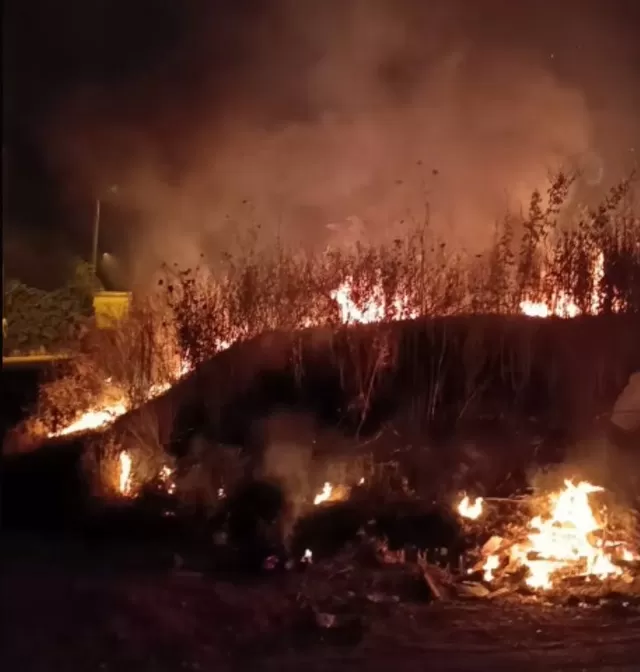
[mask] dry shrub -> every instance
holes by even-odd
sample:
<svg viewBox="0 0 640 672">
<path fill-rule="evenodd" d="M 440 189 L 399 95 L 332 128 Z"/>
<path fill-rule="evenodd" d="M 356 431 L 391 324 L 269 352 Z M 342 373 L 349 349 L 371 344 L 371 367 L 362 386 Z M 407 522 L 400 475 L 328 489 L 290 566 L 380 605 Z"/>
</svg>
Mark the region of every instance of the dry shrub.
<svg viewBox="0 0 640 672">
<path fill-rule="evenodd" d="M 83 466 L 95 494 L 102 497 L 112 497 L 119 494 L 120 458 L 125 451 L 131 460 L 131 493 L 139 493 L 152 483 L 157 482 L 162 469 L 167 466 L 173 473 L 176 467 L 175 459 L 169 455 L 159 440 L 158 419 L 153 409 L 148 406 L 136 412 L 135 422 L 129 423 L 123 432 L 110 432 L 94 437 L 89 443 L 83 455 Z"/>
<path fill-rule="evenodd" d="M 42 387 L 39 417 L 47 427 L 60 426 L 101 400 L 110 382 L 132 408 L 147 399 L 154 386 L 162 386 L 175 378 L 181 361 L 196 366 L 237 340 L 248 339 L 270 330 L 292 331 L 313 325 L 326 325 L 330 331 L 342 320 L 335 293 L 347 281 L 351 289 L 350 300 L 362 311 L 366 311 L 373 297 L 385 307 L 378 321 L 386 323 L 408 316 L 454 316 L 484 313 L 507 315 L 517 313 L 522 298 L 554 303 L 564 291 L 584 312 L 640 314 L 640 219 L 634 214 L 631 178 L 613 188 L 598 207 L 579 211 L 571 222 L 565 205 L 572 178 L 561 174 L 552 180 L 546 194 L 533 192 L 528 212 L 508 215 L 497 225 L 493 246 L 484 254 L 475 256 L 451 252 L 424 221 L 404 238 L 375 245 L 358 245 L 351 251 L 328 250 L 316 256 L 287 251 L 280 241 L 265 247 L 250 239 L 238 255 L 223 255 L 217 263 L 192 269 L 165 268 L 165 275 L 154 297 L 137 297 L 129 315 L 112 333 L 93 333 L 85 354 L 75 359 L 63 377 Z M 462 331 L 443 320 L 425 321 L 429 346 L 424 359 L 414 363 L 428 373 L 424 402 L 419 411 L 431 423 L 449 401 L 445 387 L 452 357 L 464 362 L 464 384 L 457 411 L 463 417 L 482 394 L 487 371 L 498 369 L 516 400 L 526 390 L 535 372 L 535 328 L 524 328 L 514 336 L 507 325 L 500 333 L 469 322 Z M 339 355 L 354 413 L 361 428 L 371 412 L 371 400 L 397 362 L 399 341 L 380 328 L 373 348 L 356 337 Z M 558 375 L 551 361 L 546 383 L 551 393 Z M 599 258 L 603 261 L 602 274 L 594 276 L 593 269 Z M 301 378 L 304 362 L 296 360 L 297 375 Z"/>
<path fill-rule="evenodd" d="M 176 491 L 179 503 L 188 512 L 210 516 L 216 512 L 224 500 L 235 488 L 245 475 L 247 460 L 240 448 L 229 446 L 211 445 L 201 436 L 197 436 L 192 440 L 188 456 L 181 461 L 176 477 Z"/>
<path fill-rule="evenodd" d="M 613 188 L 598 207 L 582 211 L 570 222 L 565 205 L 574 178 L 561 173 L 552 180 L 545 195 L 534 191 L 527 213 L 507 215 L 497 226 L 493 246 L 483 255 L 452 254 L 430 229 L 428 221 L 417 227 L 404 238 L 377 245 L 358 245 L 351 251 L 326 250 L 323 254 L 312 256 L 287 251 L 279 240 L 270 247 L 247 246 L 240 256 L 225 255 L 217 265 L 184 270 L 167 269 L 166 292 L 174 313 L 182 354 L 196 364 L 207 359 L 229 344 L 273 329 L 293 330 L 312 325 L 336 325 L 342 316 L 334 299 L 336 290 L 349 283 L 351 301 L 364 313 L 373 299 L 385 308 L 376 321 L 384 322 L 406 317 L 486 313 L 509 314 L 518 313 L 521 300 L 528 299 L 554 305 L 564 293 L 585 313 L 640 313 L 640 220 L 632 214 L 633 196 L 631 177 Z M 594 274 L 594 268 L 600 257 L 603 262 L 602 275 Z"/>
<path fill-rule="evenodd" d="M 82 467 L 87 478 L 92 495 L 101 499 L 114 499 L 120 496 L 119 490 L 121 446 L 114 436 L 110 435 L 96 439 L 89 444 L 83 454 L 82 461 Z"/>
<path fill-rule="evenodd" d="M 154 297 L 139 297 L 132 305 L 126 318 L 121 321 L 116 329 L 100 331 L 96 329 L 90 342 L 90 355 L 100 369 L 100 375 L 122 391 L 128 406 L 133 407 L 148 399 L 152 388 L 165 385 L 176 380 L 180 372 L 180 360 L 174 326 L 167 309 Z"/>
<path fill-rule="evenodd" d="M 36 414 L 25 422 L 26 430 L 31 436 L 41 436 L 56 433 L 76 420 L 82 411 L 105 401 L 105 378 L 94 357 L 88 354 L 81 353 L 60 365 L 52 380 L 45 382 L 40 386 Z"/>
</svg>

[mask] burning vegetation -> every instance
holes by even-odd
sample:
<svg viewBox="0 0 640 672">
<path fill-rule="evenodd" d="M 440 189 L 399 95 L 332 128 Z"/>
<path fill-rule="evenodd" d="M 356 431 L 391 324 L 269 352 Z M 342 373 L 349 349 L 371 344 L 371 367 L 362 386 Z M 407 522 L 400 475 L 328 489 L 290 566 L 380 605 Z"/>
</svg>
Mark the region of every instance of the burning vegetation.
<svg viewBox="0 0 640 672">
<path fill-rule="evenodd" d="M 425 320 L 420 334 L 426 358 L 419 367 L 428 371 L 428 397 L 421 415 L 431 421 L 452 401 L 445 395 L 462 394 L 453 412 L 459 421 L 483 391 L 495 369 L 497 384 L 517 399 L 527 382 L 517 376 L 535 377 L 532 340 L 540 325 L 573 325 L 576 316 L 636 315 L 640 309 L 636 274 L 640 266 L 639 221 L 619 212 L 630 188 L 626 183 L 575 229 L 560 229 L 560 206 L 571 183 L 562 175 L 550 186 L 545 209 L 541 195 L 534 193 L 528 217 L 518 223 L 507 218 L 493 248 L 482 259 L 460 260 L 421 228 L 408 238 L 380 248 L 358 247 L 352 254 L 330 251 L 318 259 L 252 253 L 244 265 L 229 262 L 225 272 L 215 275 L 203 269 L 165 272 L 154 305 L 136 308 L 120 328 L 78 360 L 74 375 L 43 386 L 41 432 L 54 440 L 108 428 L 119 417 L 136 408 L 135 424 L 104 432 L 111 442 L 110 490 L 132 504 L 146 499 L 150 483 L 168 501 L 180 503 L 190 490 L 188 468 L 167 457 L 168 434 L 160 432 L 160 423 L 173 424 L 167 407 L 153 406 L 175 385 L 187 385 L 189 375 L 232 354 L 216 355 L 266 332 L 297 333 L 311 341 L 323 330 L 333 334 L 330 349 L 345 397 L 339 404 L 357 416 L 353 433 L 358 437 L 375 404 L 375 393 L 386 388 L 385 406 L 393 404 L 392 384 L 382 378 L 397 365 L 416 371 L 415 363 L 397 348 L 412 349 L 407 330 Z M 587 582 L 628 580 L 637 564 L 637 544 L 610 524 L 609 514 L 598 504 L 604 490 L 587 482 L 567 481 L 563 490 L 516 504 L 532 510 L 508 526 L 494 525 L 492 498 L 466 496 L 448 512 L 462 525 L 475 531 L 478 543 L 463 552 L 454 543 L 455 527 L 432 512 L 407 515 L 403 524 L 427 537 L 437 528 L 465 564 L 477 560 L 472 573 L 489 593 L 509 585 L 545 592 L 578 578 Z M 330 475 L 317 490 L 310 488 L 282 526 L 290 531 L 304 515 L 339 516 L 376 491 L 379 481 L 359 474 L 355 478 L 333 479 Z M 208 500 L 195 496 L 194 510 L 226 511 L 240 528 L 260 529 L 250 514 L 233 512 L 239 501 L 235 488 L 241 477 L 212 481 L 211 470 L 196 464 L 209 487 Z M 447 320 L 478 320 L 487 315 L 524 326 L 522 338 L 513 326 L 460 337 Z M 283 358 L 299 384 L 304 366 L 296 338 L 284 342 Z M 317 567 L 324 555 L 311 540 L 300 548 L 296 560 Z M 348 537 L 370 535 L 359 512 L 338 528 Z M 548 352 L 554 348 L 547 339 L 538 336 L 545 374 L 561 380 Z M 376 539 L 384 563 L 407 559 L 410 549 L 381 549 L 388 540 Z M 444 375 L 459 358 L 473 375 L 461 381 L 446 382 Z M 240 366 L 210 374 L 216 383 L 242 377 Z M 526 355 L 504 352 L 507 331 Z M 87 411 L 78 404 L 83 381 L 90 380 Z M 50 413 L 63 396 L 65 411 Z M 394 343 L 391 329 L 407 328 Z M 91 375 L 81 376 L 79 363 L 87 365 Z M 148 415 L 149 427 L 143 432 L 139 425 Z M 402 498 L 411 491 L 403 478 Z M 351 325 L 375 325 L 360 329 L 343 329 Z M 441 319 L 436 329 L 427 318 Z M 518 230 L 521 234 L 518 247 L 513 241 Z M 459 573 L 454 583 L 469 578 Z M 555 353 L 563 362 L 571 358 Z"/>
<path fill-rule="evenodd" d="M 552 182 L 545 197 L 535 191 L 526 218 L 505 217 L 493 248 L 472 260 L 447 251 L 446 245 L 430 235 L 428 227 L 420 227 L 405 239 L 386 246 L 358 246 L 354 253 L 330 250 L 318 258 L 302 258 L 279 249 L 276 253 L 251 251 L 243 264 L 233 259 L 220 275 L 199 268 L 194 271 L 166 271 L 158 296 L 146 307 L 137 309 L 108 348 L 109 361 L 105 361 L 104 343 L 89 354 L 95 399 L 88 410 L 80 411 L 78 394 L 64 405 L 55 384 L 44 388 L 39 420 L 51 438 L 103 428 L 132 408 L 163 394 L 176 380 L 233 344 L 272 330 L 293 330 L 314 327 L 382 323 L 433 316 L 484 314 L 519 314 L 536 318 L 573 318 L 581 315 L 632 314 L 640 310 L 638 271 L 640 264 L 640 220 L 629 213 L 630 179 L 613 189 L 601 205 L 585 214 L 569 227 L 563 205 L 573 181 L 562 174 Z M 51 407 L 68 405 L 50 419 Z M 122 362 L 113 370 L 112 359 Z"/>
</svg>

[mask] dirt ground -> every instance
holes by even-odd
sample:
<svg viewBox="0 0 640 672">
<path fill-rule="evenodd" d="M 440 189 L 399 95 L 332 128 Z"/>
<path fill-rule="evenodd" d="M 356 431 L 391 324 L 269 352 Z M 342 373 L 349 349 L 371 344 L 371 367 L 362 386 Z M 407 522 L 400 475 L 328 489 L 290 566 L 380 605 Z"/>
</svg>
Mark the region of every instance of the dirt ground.
<svg viewBox="0 0 640 672">
<path fill-rule="evenodd" d="M 372 603 L 362 606 L 360 617 L 332 630 L 319 628 L 309 620 L 298 576 L 285 573 L 265 579 L 231 579 L 174 569 L 117 568 L 109 562 L 86 562 L 81 549 L 41 541 L 17 544 L 3 539 L 2 603 L 3 639 L 0 655 L 0 669 L 20 672 L 64 670 L 135 672 L 187 670 L 387 670 L 391 669 L 414 670 L 637 670 L 640 657 L 640 608 L 618 601 L 596 606 L 562 606 L 530 601 L 478 600 L 467 601 Z"/>
</svg>

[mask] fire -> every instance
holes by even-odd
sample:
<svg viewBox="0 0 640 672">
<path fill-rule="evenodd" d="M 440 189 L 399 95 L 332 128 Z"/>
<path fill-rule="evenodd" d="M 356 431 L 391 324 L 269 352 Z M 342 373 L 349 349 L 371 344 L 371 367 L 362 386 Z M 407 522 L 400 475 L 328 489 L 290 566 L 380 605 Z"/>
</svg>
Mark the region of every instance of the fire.
<svg viewBox="0 0 640 672">
<path fill-rule="evenodd" d="M 552 316 L 563 318 L 573 318 L 581 314 L 582 312 L 570 295 L 563 291 L 559 291 L 550 304 L 543 302 L 537 302 L 529 300 L 525 300 L 520 303 L 520 309 L 523 314 L 531 317 L 546 318 Z M 593 314 L 597 313 L 600 303 L 598 288 L 604 274 L 604 255 L 600 253 L 594 263 L 592 271 L 592 285 L 593 287 L 590 304 L 590 312 Z"/>
<path fill-rule="evenodd" d="M 342 501 L 348 498 L 350 494 L 351 488 L 345 485 L 333 485 L 329 482 L 325 482 L 321 490 L 314 498 L 314 505 L 317 506 L 326 502 L 333 502 Z"/>
<path fill-rule="evenodd" d="M 548 590 L 554 586 L 554 579 L 562 574 L 595 578 L 602 580 L 623 575 L 623 570 L 615 560 L 633 560 L 636 556 L 620 542 L 605 541 L 603 525 L 596 516 L 590 502 L 590 496 L 595 493 L 602 492 L 603 488 L 584 481 L 576 485 L 570 480 L 566 480 L 564 489 L 549 496 L 549 514 L 536 516 L 530 521 L 527 539 L 522 543 L 513 545 L 509 551 L 509 564 L 528 568 L 527 585 L 534 589 Z M 491 581 L 495 570 L 503 563 L 498 553 L 487 556 L 483 568 L 486 580 Z"/>
<path fill-rule="evenodd" d="M 95 408 L 85 412 L 75 421 L 58 431 L 49 433 L 49 437 L 59 437 L 106 427 L 122 415 L 131 410 L 130 405 L 121 389 L 110 395 L 110 400 L 106 400 Z M 166 392 L 172 386 L 171 381 L 152 385 L 149 389 L 147 400 L 152 399 Z M 174 379 L 180 379 L 191 370 L 187 362 L 181 361 L 174 375 Z"/>
<path fill-rule="evenodd" d="M 125 496 L 129 496 L 132 491 L 132 478 L 131 474 L 132 466 L 132 460 L 127 451 L 122 451 L 119 456 L 120 473 L 119 476 L 119 493 Z"/>
<path fill-rule="evenodd" d="M 500 567 L 500 558 L 496 555 L 490 555 L 487 559 L 482 568 L 484 573 L 483 577 L 486 582 L 490 582 L 494 579 L 493 572 Z"/>
<path fill-rule="evenodd" d="M 482 513 L 484 500 L 480 497 L 476 498 L 472 503 L 468 496 L 465 496 L 460 503 L 457 508 L 459 515 L 466 518 L 474 520 L 478 519 Z"/>
<path fill-rule="evenodd" d="M 359 308 L 353 298 L 353 280 L 350 276 L 335 290 L 331 291 L 331 298 L 337 302 L 340 310 L 340 316 L 342 324 L 368 324 L 383 321 L 389 313 L 393 320 L 413 319 L 418 316 L 418 311 L 409 309 L 407 296 L 399 293 L 393 298 L 390 308 L 388 306 L 381 281 L 376 284 L 365 302 L 363 308 Z"/>
<path fill-rule="evenodd" d="M 369 324 L 382 321 L 389 317 L 393 320 L 415 319 L 419 314 L 418 310 L 409 308 L 409 297 L 399 291 L 391 300 L 387 299 L 381 281 L 377 282 L 360 308 L 354 297 L 355 291 L 353 277 L 348 277 L 329 295 L 337 303 L 340 313 L 340 319 L 343 324 Z M 125 394 L 121 391 L 82 415 L 76 420 L 61 430 L 49 434 L 50 437 L 63 436 L 106 427 L 131 409 Z M 559 292 L 550 306 L 546 303 L 527 300 L 521 302 L 520 309 L 523 314 L 533 317 L 548 317 L 552 315 L 565 318 L 571 318 L 580 314 L 580 310 L 572 298 L 564 292 Z M 153 399 L 168 390 L 174 382 L 189 372 L 189 366 L 184 361 L 178 366 L 172 381 L 154 385 L 149 390 L 147 399 Z M 595 313 L 600 303 L 597 288 L 603 275 L 603 257 L 601 253 L 596 260 L 593 271 L 593 293 L 590 310 Z M 235 338 L 218 342 L 218 351 L 227 350 L 238 339 Z M 305 327 L 317 326 L 317 321 L 308 319 L 303 322 Z M 244 334 L 247 330 L 236 333 L 238 338 Z"/>
<path fill-rule="evenodd" d="M 329 482 L 325 482 L 322 490 L 319 494 L 315 496 L 314 501 L 315 506 L 319 505 L 324 502 L 330 500 L 333 492 L 333 487 Z"/>
<path fill-rule="evenodd" d="M 90 410 L 83 414 L 80 418 L 61 430 L 50 434 L 50 437 L 58 437 L 81 432 L 97 429 L 112 423 L 118 417 L 126 413 L 129 409 L 127 404 L 123 398 L 118 401 L 95 410 Z"/>
<path fill-rule="evenodd" d="M 163 484 L 164 488 L 169 495 L 174 494 L 176 490 L 176 484 L 173 478 L 174 471 L 169 467 L 165 465 L 160 471 L 159 476 L 160 482 Z"/>
</svg>

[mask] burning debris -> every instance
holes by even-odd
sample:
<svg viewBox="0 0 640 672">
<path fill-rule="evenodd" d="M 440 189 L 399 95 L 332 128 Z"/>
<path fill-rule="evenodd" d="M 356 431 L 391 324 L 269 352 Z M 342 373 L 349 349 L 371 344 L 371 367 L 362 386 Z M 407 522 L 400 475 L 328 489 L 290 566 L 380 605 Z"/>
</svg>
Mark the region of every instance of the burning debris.
<svg viewBox="0 0 640 672">
<path fill-rule="evenodd" d="M 483 506 L 484 502 L 483 498 L 479 497 L 472 502 L 468 496 L 465 496 L 461 501 L 457 508 L 457 510 L 460 516 L 471 520 L 475 520 L 479 518 L 483 511 Z"/>
<path fill-rule="evenodd" d="M 543 503 L 544 513 L 533 516 L 524 530 L 515 533 L 512 540 L 494 536 L 485 545 L 482 550 L 483 558 L 474 569 L 482 571 L 484 580 L 491 583 L 503 577 L 521 575 L 529 589 L 547 591 L 559 587 L 562 581 L 570 577 L 580 577 L 587 581 L 612 579 L 625 577 L 625 564 L 636 561 L 638 557 L 624 540 L 609 537 L 612 531 L 605 523 L 605 509 L 595 512 L 590 497 L 595 494 L 603 492 L 603 488 L 584 481 L 576 484 L 566 479 L 563 490 L 550 494 Z"/>
</svg>

